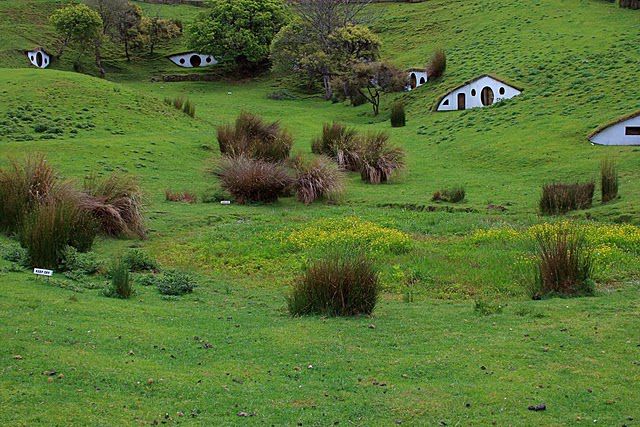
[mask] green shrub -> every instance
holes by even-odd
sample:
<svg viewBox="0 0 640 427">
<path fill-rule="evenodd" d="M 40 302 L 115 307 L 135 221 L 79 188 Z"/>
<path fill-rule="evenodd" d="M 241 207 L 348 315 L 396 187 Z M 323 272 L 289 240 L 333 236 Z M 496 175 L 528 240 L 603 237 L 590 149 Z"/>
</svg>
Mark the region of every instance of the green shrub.
<svg viewBox="0 0 640 427">
<path fill-rule="evenodd" d="M 118 258 L 114 263 L 110 270 L 111 281 L 110 286 L 105 291 L 105 295 L 116 298 L 127 299 L 131 297 L 134 293 L 133 283 L 130 279 L 130 272 L 127 263 L 122 258 Z"/>
<path fill-rule="evenodd" d="M 187 273 L 178 271 L 168 271 L 155 277 L 155 283 L 158 290 L 161 294 L 177 296 L 193 292 L 194 288 L 197 287 L 197 283 L 193 276 Z"/>
<path fill-rule="evenodd" d="M 483 316 L 487 316 L 495 314 L 501 313 L 504 307 L 498 302 L 494 300 L 486 298 L 477 298 L 474 303 L 474 311 L 478 314 Z"/>
<path fill-rule="evenodd" d="M 231 195 L 226 192 L 220 188 L 210 188 L 203 193 L 201 199 L 203 203 L 218 203 L 223 201 L 227 201 L 231 199 Z"/>
<path fill-rule="evenodd" d="M 28 251 L 20 246 L 19 244 L 10 244 L 2 247 L 2 258 L 7 261 L 18 265 L 24 267 L 29 267 L 30 263 L 29 262 Z"/>
<path fill-rule="evenodd" d="M 136 280 L 136 283 L 140 286 L 148 287 L 151 286 L 156 286 L 157 279 L 157 275 L 153 273 L 151 274 L 143 274 L 138 276 Z"/>
<path fill-rule="evenodd" d="M 388 134 L 380 132 L 381 133 L 371 133 L 360 137 L 358 166 L 360 171 L 362 180 L 368 183 L 377 184 L 388 182 L 392 175 L 405 167 L 405 153 L 402 148 L 393 146 L 389 143 L 389 138 Z"/>
<path fill-rule="evenodd" d="M 238 117 L 233 125 L 227 124 L 217 128 L 217 137 L 221 153 L 229 157 L 238 157 L 242 156 L 254 159 L 275 162 L 284 160 L 288 158 L 293 144 L 293 137 L 285 130 L 281 129 L 279 122 L 267 123 L 259 116 L 243 111 Z"/>
<path fill-rule="evenodd" d="M 103 264 L 97 258 L 95 254 L 91 253 L 84 253 L 80 252 L 75 248 L 71 246 L 67 246 L 62 255 L 62 262 L 60 268 L 64 271 L 68 271 L 78 273 L 84 275 L 92 275 L 100 272 L 103 268 Z"/>
<path fill-rule="evenodd" d="M 577 183 L 573 184 L 558 183 L 544 184 L 542 194 L 539 204 L 540 210 L 543 214 L 553 215 L 558 214 L 563 214 L 573 210 L 586 209 L 591 208 L 596 185 L 592 181 L 584 184 Z"/>
<path fill-rule="evenodd" d="M 306 204 L 310 204 L 316 200 L 323 199 L 334 201 L 338 200 L 344 190 L 344 181 L 342 173 L 338 170 L 337 166 L 329 159 L 324 157 L 317 157 L 309 162 L 298 156 L 291 162 L 296 174 L 293 186 L 298 200 Z"/>
<path fill-rule="evenodd" d="M 391 122 L 391 126 L 395 128 L 402 127 L 406 126 L 406 116 L 404 104 L 401 102 L 396 102 L 391 109 L 390 118 Z"/>
<path fill-rule="evenodd" d="M 159 265 L 155 259 L 145 252 L 139 249 L 130 249 L 123 255 L 122 260 L 128 267 L 130 271 L 135 272 L 152 271 L 154 272 L 159 270 Z"/>
<path fill-rule="evenodd" d="M 268 99 L 281 101 L 282 100 L 296 100 L 299 98 L 294 94 L 286 89 L 281 89 L 270 93 L 267 96 Z"/>
<path fill-rule="evenodd" d="M 604 159 L 601 164 L 601 188 L 602 202 L 606 203 L 617 198 L 618 197 L 619 181 L 616 162 L 610 159 Z"/>
<path fill-rule="evenodd" d="M 307 267 L 303 275 L 296 283 L 291 293 L 288 297 L 288 308 L 291 315 L 296 316 L 314 314 L 332 316 L 342 316 L 367 315 L 372 313 L 377 302 L 380 289 L 378 273 L 371 260 L 360 253 L 349 253 L 348 251 L 331 254 L 314 262 Z"/>
<path fill-rule="evenodd" d="M 466 196 L 465 187 L 459 186 L 449 189 L 445 189 L 435 192 L 432 197 L 432 201 L 442 201 L 452 203 L 458 203 L 464 200 Z"/>
<path fill-rule="evenodd" d="M 535 232 L 536 249 L 535 253 L 537 261 L 536 268 L 536 282 L 531 294 L 534 299 L 555 295 L 566 296 L 592 295 L 595 291 L 592 279 L 594 264 L 592 249 L 587 242 L 584 232 L 577 226 L 570 224 L 554 227 L 542 227 Z"/>
<path fill-rule="evenodd" d="M 220 180 L 222 188 L 233 196 L 238 203 L 242 204 L 254 202 L 271 203 L 287 193 L 292 183 L 292 178 L 282 165 L 243 156 L 233 158 L 225 156 L 220 160 L 214 173 Z"/>
</svg>

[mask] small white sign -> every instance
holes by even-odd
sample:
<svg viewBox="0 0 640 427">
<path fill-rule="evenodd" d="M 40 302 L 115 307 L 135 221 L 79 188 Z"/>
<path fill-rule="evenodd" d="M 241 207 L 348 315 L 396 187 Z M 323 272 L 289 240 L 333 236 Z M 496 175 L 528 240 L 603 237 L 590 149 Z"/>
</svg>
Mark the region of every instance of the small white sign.
<svg viewBox="0 0 640 427">
<path fill-rule="evenodd" d="M 33 272 L 35 275 L 51 277 L 53 275 L 53 271 L 44 269 L 34 268 Z"/>
<path fill-rule="evenodd" d="M 231 201 L 227 201 L 226 200 L 219 202 L 223 205 L 230 205 L 231 203 Z"/>
</svg>

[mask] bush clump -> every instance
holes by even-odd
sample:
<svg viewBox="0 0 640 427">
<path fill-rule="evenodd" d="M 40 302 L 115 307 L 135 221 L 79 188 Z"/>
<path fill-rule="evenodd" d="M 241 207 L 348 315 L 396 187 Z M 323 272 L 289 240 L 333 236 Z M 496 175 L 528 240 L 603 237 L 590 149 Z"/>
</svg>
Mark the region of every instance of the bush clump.
<svg viewBox="0 0 640 427">
<path fill-rule="evenodd" d="M 464 200 L 466 196 L 465 187 L 459 186 L 450 189 L 446 189 L 440 190 L 434 193 L 432 197 L 432 201 L 440 201 L 452 203 L 458 203 Z"/>
<path fill-rule="evenodd" d="M 197 285 L 195 278 L 190 274 L 178 271 L 168 271 L 163 274 L 155 276 L 154 279 L 158 291 L 163 295 L 180 296 L 188 293 L 192 293 Z"/>
<path fill-rule="evenodd" d="M 174 192 L 168 189 L 165 192 L 165 200 L 171 202 L 183 202 L 191 204 L 197 203 L 197 195 L 191 192 L 186 191 L 184 192 Z"/>
<path fill-rule="evenodd" d="M 406 126 L 406 118 L 405 107 L 402 102 L 397 102 L 392 105 L 390 116 L 391 126 L 395 128 L 402 127 Z"/>
<path fill-rule="evenodd" d="M 353 253 L 346 252 L 332 254 L 316 261 L 309 265 L 296 283 L 291 293 L 288 297 L 288 308 L 291 316 L 311 315 L 344 316 L 367 315 L 372 313 L 376 305 L 380 289 L 378 273 L 372 261 L 361 253 Z"/>
<path fill-rule="evenodd" d="M 137 236 L 141 238 L 146 238 L 146 231 L 142 212 L 144 203 L 142 190 L 136 178 L 125 174 L 114 173 L 103 179 L 92 177 L 86 180 L 84 192 L 86 196 L 82 201 L 83 208 L 89 211 L 99 222 L 101 231 L 108 236 L 121 237 L 128 237 Z"/>
<path fill-rule="evenodd" d="M 293 185 L 294 190 L 299 201 L 305 204 L 310 204 L 316 200 L 323 199 L 333 202 L 337 201 L 344 191 L 344 182 L 343 175 L 335 164 L 329 159 L 325 157 L 317 157 L 312 160 L 307 161 L 298 156 L 292 162 L 292 166 L 295 171 L 295 181 Z"/>
<path fill-rule="evenodd" d="M 146 252 L 142 250 L 138 249 L 130 249 L 123 255 L 122 260 L 128 267 L 130 271 L 135 272 L 144 272 L 148 271 L 155 272 L 159 270 L 159 266 L 157 261 Z"/>
<path fill-rule="evenodd" d="M 542 195 L 539 204 L 540 211 L 544 214 L 552 215 L 559 214 L 564 214 L 570 211 L 575 210 L 587 209 L 591 207 L 595 190 L 595 183 L 593 181 L 586 183 L 576 183 L 572 184 L 560 183 L 556 183 L 544 184 L 542 191 Z"/>
<path fill-rule="evenodd" d="M 312 152 L 316 154 L 322 154 L 334 159 L 341 168 L 351 171 L 358 171 L 359 163 L 358 134 L 356 130 L 339 123 L 324 123 L 323 128 L 322 135 L 312 141 Z"/>
<path fill-rule="evenodd" d="M 610 159 L 604 159 L 601 164 L 601 190 L 602 202 L 606 203 L 617 198 L 619 189 L 619 180 L 616 162 Z"/>
<path fill-rule="evenodd" d="M 244 156 L 237 157 L 222 157 L 213 173 L 220 179 L 222 189 L 230 193 L 238 203 L 243 204 L 254 202 L 270 203 L 277 201 L 279 197 L 287 194 L 293 181 L 285 167 L 280 164 L 251 158 Z"/>
<path fill-rule="evenodd" d="M 592 295 L 594 291 L 594 283 L 592 279 L 594 264 L 592 251 L 584 233 L 579 227 L 571 224 L 564 224 L 560 226 L 551 226 L 538 228 L 534 236 L 536 244 L 537 274 L 535 286 L 532 293 L 533 299 L 539 299 L 546 296 L 569 296 Z"/>
<path fill-rule="evenodd" d="M 427 72 L 427 75 L 430 80 L 437 79 L 443 76 L 446 70 L 447 63 L 446 52 L 442 49 L 437 49 L 433 54 L 429 61 L 426 68 Z"/>
<path fill-rule="evenodd" d="M 242 156 L 254 159 L 275 162 L 284 160 L 288 158 L 293 144 L 293 138 L 287 131 L 281 128 L 279 122 L 267 123 L 259 116 L 243 111 L 238 117 L 233 125 L 229 124 L 218 127 L 217 132 L 217 137 L 221 153 L 229 157 L 238 157 Z"/>
<path fill-rule="evenodd" d="M 109 272 L 111 279 L 110 286 L 105 291 L 105 295 L 111 297 L 125 299 L 129 299 L 134 293 L 133 282 L 131 281 L 129 268 L 127 263 L 122 258 L 118 258 L 114 263 Z"/>
<path fill-rule="evenodd" d="M 359 158 L 359 168 L 362 180 L 368 183 L 377 184 L 388 182 L 393 174 L 405 167 L 405 153 L 403 149 L 390 144 L 388 134 L 382 133 L 373 133 L 365 135 L 361 138 Z"/>
</svg>

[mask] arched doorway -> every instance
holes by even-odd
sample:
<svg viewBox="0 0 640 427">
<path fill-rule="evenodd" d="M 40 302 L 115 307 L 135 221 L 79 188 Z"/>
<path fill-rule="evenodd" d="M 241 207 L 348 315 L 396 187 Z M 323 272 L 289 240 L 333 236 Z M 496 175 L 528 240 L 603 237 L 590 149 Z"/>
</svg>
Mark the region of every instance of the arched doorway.
<svg viewBox="0 0 640 427">
<path fill-rule="evenodd" d="M 196 68 L 200 66 L 202 61 L 200 55 L 192 55 L 190 58 L 190 63 L 192 67 Z"/>
<path fill-rule="evenodd" d="M 484 106 L 488 106 L 493 104 L 494 100 L 494 94 L 493 90 L 489 87 L 487 86 L 482 89 L 481 96 L 481 101 Z"/>
<path fill-rule="evenodd" d="M 43 57 L 42 52 L 38 51 L 36 54 L 36 65 L 41 68 L 43 65 Z"/>
<path fill-rule="evenodd" d="M 417 78 L 415 74 L 416 73 L 412 73 L 410 77 L 410 84 L 412 89 L 415 89 L 417 86 Z"/>
<path fill-rule="evenodd" d="M 466 108 L 466 94 L 463 92 L 462 92 L 457 95 L 457 106 L 458 110 L 465 110 Z"/>
</svg>

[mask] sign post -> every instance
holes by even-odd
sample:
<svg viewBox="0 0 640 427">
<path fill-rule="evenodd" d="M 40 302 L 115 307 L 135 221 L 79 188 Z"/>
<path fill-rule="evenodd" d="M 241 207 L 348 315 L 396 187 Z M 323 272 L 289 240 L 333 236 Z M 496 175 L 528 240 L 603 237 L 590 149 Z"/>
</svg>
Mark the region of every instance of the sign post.
<svg viewBox="0 0 640 427">
<path fill-rule="evenodd" d="M 34 268 L 33 273 L 38 276 L 42 276 L 47 277 L 47 281 L 49 281 L 49 278 L 53 275 L 53 271 L 51 270 L 42 269 L 38 268 Z"/>
</svg>

